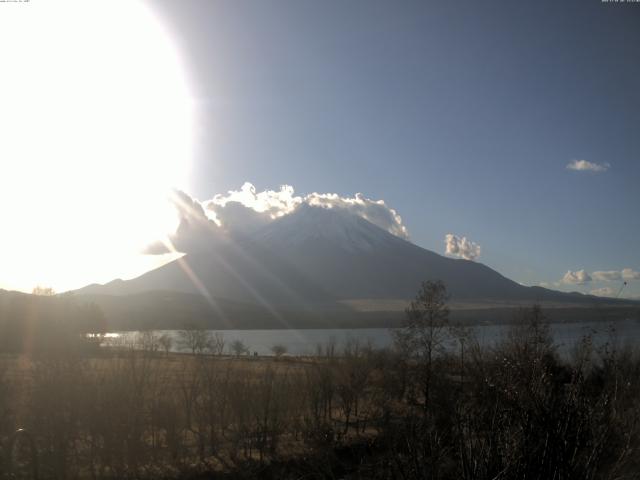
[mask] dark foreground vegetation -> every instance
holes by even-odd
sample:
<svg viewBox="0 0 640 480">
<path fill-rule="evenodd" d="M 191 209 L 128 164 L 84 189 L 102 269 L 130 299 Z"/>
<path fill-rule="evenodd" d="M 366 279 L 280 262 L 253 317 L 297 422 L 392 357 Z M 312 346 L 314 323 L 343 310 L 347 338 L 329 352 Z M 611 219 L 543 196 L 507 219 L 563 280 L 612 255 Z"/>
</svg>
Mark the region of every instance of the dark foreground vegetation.
<svg viewBox="0 0 640 480">
<path fill-rule="evenodd" d="M 568 355 L 559 356 L 542 312 L 537 306 L 525 311 L 504 338 L 491 347 L 482 349 L 466 329 L 449 325 L 444 286 L 427 282 L 410 308 L 394 349 L 379 351 L 353 341 L 338 349 L 328 344 L 313 358 L 274 357 L 256 358 L 215 354 L 174 354 L 164 352 L 152 333 L 144 335 L 137 348 L 105 349 L 91 353 L 81 347 L 3 354 L 0 363 L 0 470 L 4 478 L 76 479 L 162 478 L 401 479 L 617 479 L 640 477 L 640 357 L 635 351 L 615 349 L 615 342 L 595 347 L 588 336 Z"/>
</svg>

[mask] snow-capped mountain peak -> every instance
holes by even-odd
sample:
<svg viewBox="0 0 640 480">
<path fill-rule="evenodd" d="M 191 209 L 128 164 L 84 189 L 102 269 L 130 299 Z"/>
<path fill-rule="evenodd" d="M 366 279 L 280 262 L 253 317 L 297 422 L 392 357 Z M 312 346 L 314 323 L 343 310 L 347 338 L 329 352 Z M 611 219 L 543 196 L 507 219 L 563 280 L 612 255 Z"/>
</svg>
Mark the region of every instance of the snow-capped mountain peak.
<svg viewBox="0 0 640 480">
<path fill-rule="evenodd" d="M 320 244 L 337 248 L 349 252 L 365 251 L 370 252 L 382 247 L 388 246 L 404 241 L 359 216 L 340 208 L 328 208 L 316 206 L 301 205 L 295 212 L 280 218 L 263 228 L 255 235 L 254 240 L 259 243 L 266 246 L 291 247 L 313 244 Z"/>
</svg>

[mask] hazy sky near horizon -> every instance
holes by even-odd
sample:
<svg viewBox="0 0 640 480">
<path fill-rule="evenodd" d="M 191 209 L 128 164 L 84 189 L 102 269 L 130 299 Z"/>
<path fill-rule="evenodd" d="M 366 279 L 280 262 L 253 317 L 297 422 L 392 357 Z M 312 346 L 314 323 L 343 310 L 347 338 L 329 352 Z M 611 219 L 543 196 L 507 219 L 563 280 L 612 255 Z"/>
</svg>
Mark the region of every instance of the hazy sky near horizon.
<svg viewBox="0 0 640 480">
<path fill-rule="evenodd" d="M 59 291 L 118 277 L 129 278 L 172 259 L 140 255 L 141 248 L 177 226 L 165 193 L 175 186 L 202 201 L 218 197 L 220 215 L 228 198 L 246 198 L 249 181 L 267 199 L 281 200 L 287 209 L 301 202 L 330 202 L 376 215 L 380 225 L 430 250 L 475 258 L 522 284 L 615 295 L 626 278 L 625 296 L 640 297 L 640 133 L 640 3 L 593 0 L 498 1 L 252 0 L 142 0 L 138 2 L 34 1 L 0 3 L 0 163 L 0 217 L 4 223 L 0 255 L 0 288 L 30 289 L 35 284 L 51 285 Z"/>
<path fill-rule="evenodd" d="M 203 200 L 251 181 L 259 191 L 289 183 L 300 193 L 327 192 L 349 195 L 359 192 L 370 198 L 383 199 L 401 215 L 413 242 L 443 254 L 445 234 L 463 235 L 482 246 L 481 261 L 522 284 L 555 284 L 568 272 L 640 270 L 640 187 L 640 4 L 603 3 L 599 1 L 456 2 L 320 1 L 157 1 L 150 2 L 171 33 L 181 56 L 196 103 L 197 134 L 189 186 L 191 194 Z M 619 289 L 620 282 L 593 281 L 584 285 L 562 284 L 557 287 L 567 290 Z M 631 295 L 640 293 L 636 280 L 625 290 Z"/>
</svg>

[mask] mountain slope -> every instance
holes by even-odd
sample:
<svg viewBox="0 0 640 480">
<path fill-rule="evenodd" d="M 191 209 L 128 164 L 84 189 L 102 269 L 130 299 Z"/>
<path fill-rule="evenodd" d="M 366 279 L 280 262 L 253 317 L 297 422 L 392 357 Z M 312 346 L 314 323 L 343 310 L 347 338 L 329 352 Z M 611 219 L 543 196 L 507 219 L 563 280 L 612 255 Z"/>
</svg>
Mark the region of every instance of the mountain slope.
<svg viewBox="0 0 640 480">
<path fill-rule="evenodd" d="M 116 314 L 119 326 L 126 322 L 126 312 L 147 318 L 151 308 L 166 326 L 174 317 L 184 324 L 190 315 L 210 324 L 249 325 L 324 325 L 334 322 L 368 324 L 369 319 L 385 320 L 392 317 L 375 317 L 373 311 L 382 312 L 386 308 L 368 309 L 368 316 L 354 306 L 359 301 L 376 301 L 396 299 L 402 304 L 414 297 L 422 281 L 439 279 L 444 282 L 454 304 L 474 305 L 486 313 L 488 307 L 515 306 L 540 302 L 562 307 L 571 306 L 591 307 L 596 303 L 620 304 L 625 302 L 573 293 L 564 293 L 537 287 L 526 287 L 512 281 L 481 263 L 444 257 L 395 236 L 360 217 L 341 210 L 302 205 L 295 212 L 275 220 L 250 237 L 203 239 L 193 253 L 132 280 L 117 280 L 105 285 L 91 285 L 74 293 L 90 296 Z M 114 296 L 128 296 L 120 301 Z M 191 306 L 179 306 L 190 301 Z M 175 292 L 169 298 L 166 292 Z"/>
<path fill-rule="evenodd" d="M 285 261 L 281 260 L 271 252 L 257 245 L 252 245 L 248 248 L 240 242 L 219 242 L 209 250 L 201 250 L 128 281 L 117 280 L 105 285 L 92 285 L 76 292 L 81 293 L 120 295 L 134 294 L 158 290 L 197 294 L 266 306 L 277 305 L 309 305 L 333 302 L 334 298 L 315 282 L 311 276 L 304 275 Z"/>
<path fill-rule="evenodd" d="M 301 271 L 309 274 L 332 295 L 340 299 L 369 298 L 413 298 L 421 282 L 425 280 L 442 280 L 454 300 L 492 301 L 519 300 L 554 300 L 579 301 L 585 297 L 579 294 L 568 294 L 540 288 L 526 287 L 510 280 L 483 264 L 466 260 L 448 258 L 422 248 L 389 233 L 362 218 L 341 210 L 303 206 L 294 213 L 277 220 L 263 228 L 254 239 L 255 244 L 267 249 L 294 265 Z"/>
</svg>

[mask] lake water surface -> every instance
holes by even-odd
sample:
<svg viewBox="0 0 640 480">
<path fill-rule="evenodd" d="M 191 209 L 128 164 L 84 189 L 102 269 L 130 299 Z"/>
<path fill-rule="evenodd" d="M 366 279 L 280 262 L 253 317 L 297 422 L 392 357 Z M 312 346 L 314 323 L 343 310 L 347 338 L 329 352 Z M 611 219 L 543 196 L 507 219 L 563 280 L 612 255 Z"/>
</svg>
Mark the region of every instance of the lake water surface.
<svg viewBox="0 0 640 480">
<path fill-rule="evenodd" d="M 271 348 L 275 345 L 284 345 L 289 355 L 313 355 L 317 350 L 317 345 L 335 344 L 338 353 L 347 341 L 358 340 L 361 344 L 369 343 L 378 348 L 390 346 L 393 341 L 392 329 L 372 328 L 353 329 L 251 330 L 212 330 L 211 333 L 221 333 L 224 337 L 227 347 L 235 340 L 241 340 L 250 351 L 262 355 L 271 355 Z M 554 340 L 560 351 L 568 351 L 586 335 L 591 334 L 595 344 L 601 344 L 612 340 L 620 346 L 630 345 L 635 346 L 640 345 L 640 321 L 631 319 L 609 323 L 597 322 L 563 323 L 550 324 Z M 489 346 L 502 338 L 509 329 L 509 325 L 484 325 L 471 328 L 481 345 Z M 179 331 L 175 330 L 155 331 L 159 335 L 166 333 L 173 338 L 173 351 L 182 351 Z M 134 341 L 140 332 L 119 332 L 116 336 L 115 341 Z"/>
</svg>

